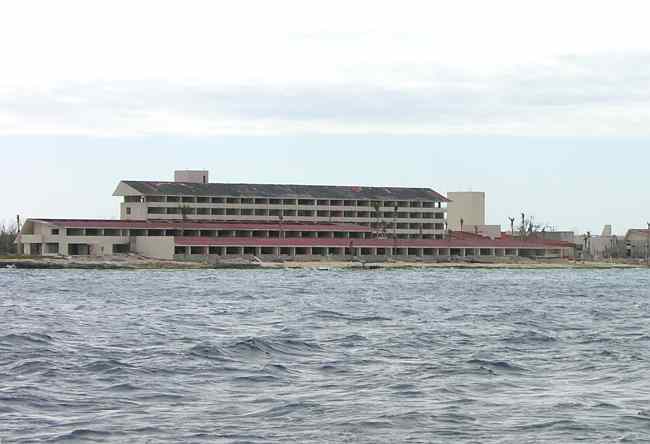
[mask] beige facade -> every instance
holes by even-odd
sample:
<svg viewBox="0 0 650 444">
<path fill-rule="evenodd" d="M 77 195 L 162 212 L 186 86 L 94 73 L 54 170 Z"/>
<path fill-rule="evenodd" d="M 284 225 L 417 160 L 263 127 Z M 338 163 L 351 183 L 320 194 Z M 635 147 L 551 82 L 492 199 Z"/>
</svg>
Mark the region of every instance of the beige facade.
<svg viewBox="0 0 650 444">
<path fill-rule="evenodd" d="M 174 259 L 174 254 L 175 242 L 173 236 L 167 236 L 155 237 L 141 236 L 135 238 L 135 245 L 134 251 L 146 257 L 170 260 Z"/>
<path fill-rule="evenodd" d="M 447 206 L 448 228 L 454 231 L 468 231 L 464 228 L 469 227 L 470 232 L 474 232 L 474 227 L 482 227 L 486 226 L 485 217 L 485 192 L 449 192 L 448 195 L 449 202 Z M 461 227 L 461 219 L 463 227 Z"/>
<path fill-rule="evenodd" d="M 69 228 L 64 228 L 50 223 L 37 220 L 27 220 L 22 228 L 19 241 L 22 247 L 22 254 L 40 256 L 74 256 L 78 255 L 103 256 L 128 252 L 131 239 L 125 230 L 112 230 Z"/>
</svg>

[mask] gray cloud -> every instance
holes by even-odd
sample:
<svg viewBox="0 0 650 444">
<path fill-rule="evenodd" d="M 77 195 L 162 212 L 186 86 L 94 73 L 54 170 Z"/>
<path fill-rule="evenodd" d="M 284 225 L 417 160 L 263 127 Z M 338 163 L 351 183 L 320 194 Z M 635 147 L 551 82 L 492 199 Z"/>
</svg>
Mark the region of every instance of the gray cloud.
<svg viewBox="0 0 650 444">
<path fill-rule="evenodd" d="M 235 86 L 149 82 L 120 82 L 64 85 L 44 92 L 0 92 L 0 133 L 35 133 L 60 132 L 117 135 L 165 133 L 298 132 L 458 133 L 491 133 L 536 135 L 596 135 L 601 134 L 650 135 L 650 53 L 560 57 L 545 64 L 523 66 L 493 74 L 477 74 L 439 66 L 399 66 L 383 67 L 387 80 L 381 84 L 239 85 Z"/>
</svg>

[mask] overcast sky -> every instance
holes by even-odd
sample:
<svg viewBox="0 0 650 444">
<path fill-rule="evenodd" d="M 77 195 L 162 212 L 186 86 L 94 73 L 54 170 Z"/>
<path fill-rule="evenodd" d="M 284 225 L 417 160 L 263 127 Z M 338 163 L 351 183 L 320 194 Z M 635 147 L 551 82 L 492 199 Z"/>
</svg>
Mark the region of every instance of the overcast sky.
<svg viewBox="0 0 650 444">
<path fill-rule="evenodd" d="M 119 178 L 170 178 L 173 168 L 209 168 L 214 180 L 429 186 L 442 192 L 471 188 L 488 192 L 488 222 L 506 224 L 508 216 L 524 210 L 559 228 L 599 231 L 602 224 L 613 223 L 617 232 L 650 220 L 647 173 L 650 169 L 650 3 L 646 1 L 406 1 L 175 1 L 76 1 L 36 2 L 23 0 L 3 4 L 0 20 L 0 145 L 4 164 L 0 176 L 0 220 L 19 212 L 25 216 L 117 217 L 117 201 L 109 196 Z"/>
</svg>

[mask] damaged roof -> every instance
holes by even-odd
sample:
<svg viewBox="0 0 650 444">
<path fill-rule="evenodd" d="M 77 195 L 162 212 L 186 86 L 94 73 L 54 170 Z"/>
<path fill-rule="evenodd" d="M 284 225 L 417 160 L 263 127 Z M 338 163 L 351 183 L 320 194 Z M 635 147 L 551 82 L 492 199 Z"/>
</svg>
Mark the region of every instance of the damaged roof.
<svg viewBox="0 0 650 444">
<path fill-rule="evenodd" d="M 362 200 L 408 200 L 425 201 L 448 202 L 447 198 L 431 189 L 425 188 L 381 187 L 349 186 L 293 185 L 271 184 L 242 184 L 212 183 L 206 184 L 178 182 L 128 181 L 122 182 L 143 195 L 211 196 L 240 197 L 275 198 Z"/>
</svg>

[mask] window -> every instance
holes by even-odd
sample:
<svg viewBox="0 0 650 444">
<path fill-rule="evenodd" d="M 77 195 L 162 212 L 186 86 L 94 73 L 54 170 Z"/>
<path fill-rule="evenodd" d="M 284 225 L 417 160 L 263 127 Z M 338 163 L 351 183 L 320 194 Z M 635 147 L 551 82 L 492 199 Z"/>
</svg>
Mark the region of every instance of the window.
<svg viewBox="0 0 650 444">
<path fill-rule="evenodd" d="M 52 229 L 51 232 L 52 235 L 59 235 L 59 229 Z"/>
<path fill-rule="evenodd" d="M 131 215 L 131 208 L 129 207 L 126 208 L 126 213 L 127 215 Z"/>
</svg>

